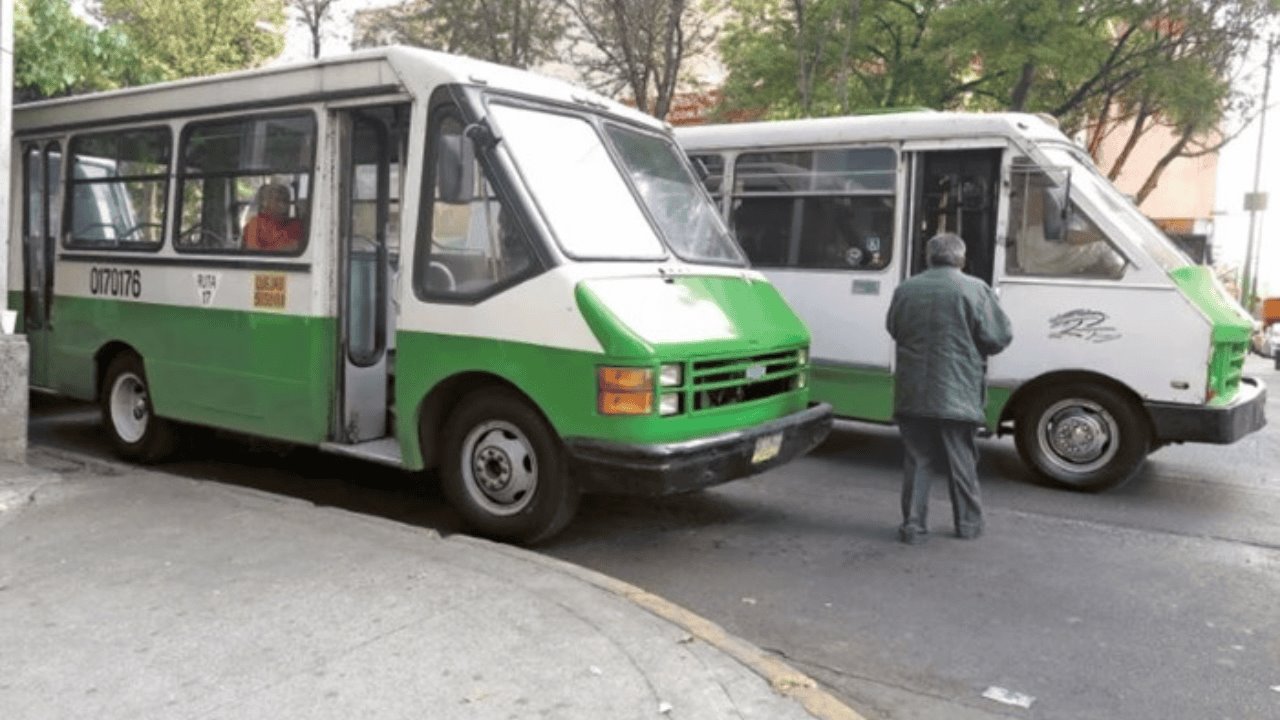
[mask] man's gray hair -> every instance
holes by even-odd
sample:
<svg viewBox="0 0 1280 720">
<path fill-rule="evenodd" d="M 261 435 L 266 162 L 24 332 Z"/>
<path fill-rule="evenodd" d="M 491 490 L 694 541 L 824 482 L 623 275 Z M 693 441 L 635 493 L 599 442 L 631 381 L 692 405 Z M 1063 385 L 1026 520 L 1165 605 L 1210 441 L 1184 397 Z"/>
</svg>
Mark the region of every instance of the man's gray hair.
<svg viewBox="0 0 1280 720">
<path fill-rule="evenodd" d="M 927 243 L 926 252 L 928 267 L 948 266 L 957 268 L 961 268 L 965 265 L 966 249 L 964 240 L 958 235 L 951 233 L 941 233 L 929 239 Z"/>
</svg>

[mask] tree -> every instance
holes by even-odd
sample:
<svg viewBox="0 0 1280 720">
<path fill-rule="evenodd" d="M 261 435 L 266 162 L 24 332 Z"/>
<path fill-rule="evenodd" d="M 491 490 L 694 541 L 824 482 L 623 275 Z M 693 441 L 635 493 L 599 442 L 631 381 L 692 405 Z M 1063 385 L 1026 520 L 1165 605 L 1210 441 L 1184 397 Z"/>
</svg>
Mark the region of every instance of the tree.
<svg viewBox="0 0 1280 720">
<path fill-rule="evenodd" d="M 560 0 L 573 20 L 569 33 L 571 44 L 570 56 L 589 86 L 608 95 L 628 91 L 639 109 L 662 119 L 668 112 L 680 80 L 680 70 L 686 60 L 707 50 L 715 39 L 715 29 L 709 19 L 718 9 L 718 5 L 687 0 Z"/>
<path fill-rule="evenodd" d="M 1253 45 L 1259 41 L 1258 31 L 1278 12 L 1275 0 L 1090 0 L 1084 3 L 1048 2 L 1044 0 L 994 0 L 970 7 L 979 10 L 944 33 L 947 43 L 963 45 L 964 37 L 980 39 L 968 49 L 983 60 L 982 75 L 994 106 L 1047 112 L 1057 117 L 1067 131 L 1086 130 L 1091 153 L 1097 158 L 1104 139 L 1117 133 L 1127 134 L 1121 151 L 1106 170 L 1113 180 L 1125 169 L 1137 144 L 1154 129 L 1164 128 L 1172 142 L 1149 169 L 1135 197 L 1140 203 L 1157 187 L 1161 174 L 1175 159 L 1214 153 L 1234 135 L 1217 132 L 1228 114 L 1251 115 L 1253 98 L 1232 80 Z"/>
<path fill-rule="evenodd" d="M 948 94 L 957 94 L 970 59 L 937 42 L 932 29 L 936 18 L 950 5 L 944 0 L 790 0 L 785 4 L 766 0 L 733 0 L 734 19 L 727 24 L 721 45 L 722 57 L 730 72 L 725 89 L 731 111 L 753 105 L 773 118 L 841 114 L 863 109 L 927 105 Z"/>
<path fill-rule="evenodd" d="M 115 28 L 96 29 L 71 12 L 68 0 L 19 0 L 15 6 L 15 45 L 14 88 L 15 100 L 19 102 L 70 94 L 111 89 L 149 80 L 141 71 L 125 36 Z"/>
<path fill-rule="evenodd" d="M 564 20 L 556 0 L 407 0 L 401 4 L 383 8 L 357 12 L 355 18 L 355 44 L 359 47 L 401 43 L 470 56 L 514 67 L 529 68 L 556 57 L 555 45 L 564 30 Z"/>
<path fill-rule="evenodd" d="M 289 5 L 299 13 L 299 22 L 307 28 L 311 36 L 312 42 L 312 58 L 320 58 L 322 30 L 325 21 L 330 18 L 334 0 L 289 0 Z"/>
<path fill-rule="evenodd" d="M 1214 151 L 1227 139 L 1215 133 L 1226 115 L 1249 107 L 1249 95 L 1233 89 L 1232 76 L 1257 40 L 1260 29 L 1280 11 L 1278 0 L 866 0 L 791 0 L 784 5 L 764 0 L 732 0 L 736 18 L 728 25 L 722 48 L 729 75 L 725 88 L 728 111 L 753 106 L 772 116 L 803 116 L 918 105 L 942 109 L 1013 110 L 1049 113 L 1069 132 L 1087 130 L 1095 158 L 1105 137 L 1114 132 L 1131 133 L 1110 170 L 1114 177 L 1130 160 L 1132 148 L 1151 128 L 1164 127 L 1175 136 L 1168 153 L 1154 164 L 1137 196 L 1146 198 L 1171 160 Z"/>
<path fill-rule="evenodd" d="M 118 28 L 136 50 L 142 72 L 166 79 L 198 76 L 253 67 L 279 54 L 283 47 L 282 28 L 285 20 L 284 0 L 166 0 L 162 2 L 147 0 L 102 0 L 94 13 L 106 26 Z"/>
</svg>

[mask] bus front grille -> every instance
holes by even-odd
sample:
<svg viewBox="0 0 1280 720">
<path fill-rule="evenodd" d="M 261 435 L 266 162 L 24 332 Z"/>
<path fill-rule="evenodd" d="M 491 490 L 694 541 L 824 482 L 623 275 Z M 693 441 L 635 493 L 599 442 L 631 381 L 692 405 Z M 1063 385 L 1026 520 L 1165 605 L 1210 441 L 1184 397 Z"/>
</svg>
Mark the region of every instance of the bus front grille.
<svg viewBox="0 0 1280 720">
<path fill-rule="evenodd" d="M 696 412 L 764 399 L 800 388 L 802 368 L 799 349 L 755 355 L 695 361 L 691 364 L 690 380 L 688 387 L 692 400 L 692 410 Z"/>
<path fill-rule="evenodd" d="M 1243 367 L 1248 348 L 1247 342 L 1216 342 L 1214 346 L 1210 369 L 1209 388 L 1217 399 L 1225 402 L 1234 397 L 1243 374 Z"/>
</svg>

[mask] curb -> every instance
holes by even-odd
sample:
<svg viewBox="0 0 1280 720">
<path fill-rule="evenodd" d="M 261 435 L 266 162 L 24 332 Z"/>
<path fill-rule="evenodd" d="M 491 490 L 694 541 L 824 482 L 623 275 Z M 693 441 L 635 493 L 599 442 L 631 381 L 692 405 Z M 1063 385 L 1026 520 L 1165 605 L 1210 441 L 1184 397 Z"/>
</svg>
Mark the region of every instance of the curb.
<svg viewBox="0 0 1280 720">
<path fill-rule="evenodd" d="M 446 537 L 451 541 L 472 545 L 485 551 L 499 553 L 515 559 L 536 564 L 567 575 L 627 600 L 654 615 L 682 628 L 696 638 L 725 653 L 766 680 L 775 692 L 798 701 L 809 713 L 820 720 L 866 720 L 863 716 L 829 693 L 819 687 L 816 681 L 747 641 L 732 635 L 715 623 L 659 596 L 607 575 L 561 560 L 516 547 L 502 544 L 467 535 L 456 534 Z"/>
<path fill-rule="evenodd" d="M 628 601 L 657 617 L 678 626 L 697 639 L 726 654 L 764 679 L 776 693 L 798 701 L 805 710 L 819 720 L 867 720 L 863 716 L 835 697 L 819 687 L 816 681 L 753 644 L 731 634 L 715 623 L 666 599 L 608 575 L 525 549 L 463 534 L 441 535 L 433 530 L 425 529 L 438 538 L 470 545 L 487 552 L 495 552 L 517 560 L 532 563 L 569 576 Z M 39 451 L 47 456 L 82 464 L 88 469 L 116 474 L 123 472 L 167 473 L 145 466 L 136 466 L 49 446 L 40 446 Z M 247 488 L 233 488 L 249 495 L 280 500 L 280 495 Z M 365 516 L 338 508 L 322 507 L 300 501 L 310 507 L 341 512 L 347 515 Z M 410 527 L 392 522 L 399 527 Z"/>
</svg>

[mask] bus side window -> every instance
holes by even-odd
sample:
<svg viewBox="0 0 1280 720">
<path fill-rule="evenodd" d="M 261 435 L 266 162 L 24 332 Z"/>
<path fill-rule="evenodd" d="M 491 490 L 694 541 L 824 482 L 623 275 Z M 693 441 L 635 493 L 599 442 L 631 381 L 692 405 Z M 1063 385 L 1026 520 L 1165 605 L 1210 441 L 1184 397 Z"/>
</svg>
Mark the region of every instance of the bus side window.
<svg viewBox="0 0 1280 720">
<path fill-rule="evenodd" d="M 190 252 L 242 252 L 299 255 L 305 250 L 309 227 L 310 188 L 314 157 L 316 122 L 312 112 L 298 112 L 281 115 L 191 123 L 183 132 L 179 174 L 179 220 L 175 236 L 175 250 Z"/>
<path fill-rule="evenodd" d="M 690 154 L 689 158 L 697 173 L 699 179 L 704 185 L 711 196 L 718 201 L 722 194 L 725 166 L 724 158 L 717 154 Z"/>
<path fill-rule="evenodd" d="M 1006 274 L 1022 276 L 1069 277 L 1118 279 L 1125 273 L 1126 261 L 1097 226 L 1068 195 L 1069 184 L 1066 174 L 1015 164 L 1012 176 L 1009 207 L 1009 239 L 1006 255 Z"/>
<path fill-rule="evenodd" d="M 166 210 L 171 142 L 171 133 L 167 126 L 79 135 L 71 139 L 70 211 L 71 225 L 67 245 L 71 247 L 157 249 L 162 242 Z"/>
<path fill-rule="evenodd" d="M 837 270 L 879 270 L 891 263 L 893 247 L 897 154 L 890 148 L 852 148 L 841 149 L 740 154 L 735 167 L 731 225 L 753 264 L 764 267 L 788 267 Z"/>
<path fill-rule="evenodd" d="M 432 145 L 434 164 L 429 227 L 420 226 L 414 276 L 415 287 L 420 297 L 443 299 L 472 299 L 485 296 L 528 274 L 536 265 L 528 239 L 513 213 L 487 180 L 461 119 L 454 114 L 447 114 L 437 123 Z"/>
</svg>

